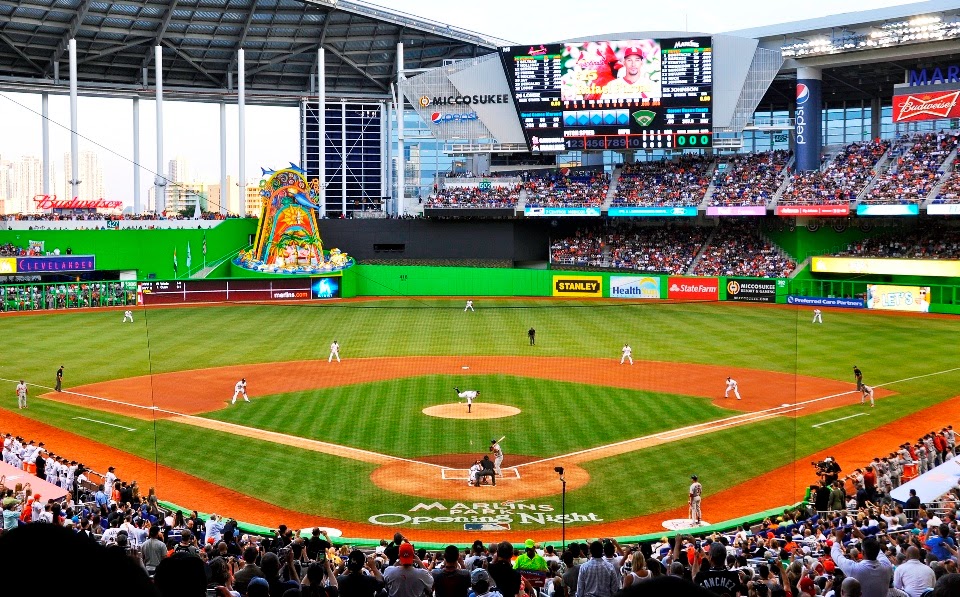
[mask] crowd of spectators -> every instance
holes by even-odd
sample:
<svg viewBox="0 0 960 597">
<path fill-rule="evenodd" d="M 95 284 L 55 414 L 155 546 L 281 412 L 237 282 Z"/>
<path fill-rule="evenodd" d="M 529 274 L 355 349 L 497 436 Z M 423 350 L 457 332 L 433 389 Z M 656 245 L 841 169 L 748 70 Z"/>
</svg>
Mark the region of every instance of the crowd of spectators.
<svg viewBox="0 0 960 597">
<path fill-rule="evenodd" d="M 162 508 L 152 487 L 144 496 L 134 481 L 127 483 L 111 469 L 97 476 L 77 462 L 48 452 L 43 444 L 6 434 L 3 446 L 3 461 L 26 471 L 13 485 L 0 478 L 3 513 L 0 553 L 38 556 L 3 559 L 0 569 L 10 575 L 11 568 L 33 582 L 50 563 L 40 556 L 70 546 L 55 575 L 43 580 L 54 594 L 101 595 L 300 597 L 630 597 L 645 595 L 695 595 L 831 597 L 942 597 L 960 595 L 957 555 L 959 487 L 924 505 L 913 491 L 905 504 L 893 503 L 889 492 L 912 477 L 955 458 L 957 444 L 952 425 L 931 432 L 857 468 L 841 479 L 842 468 L 832 457 L 815 464 L 822 481 L 811 486 L 809 501 L 759 523 L 694 537 L 684 533 L 650 543 L 623 545 L 611 538 L 569 543 L 562 549 L 528 540 L 516 547 L 508 541 L 474 542 L 466 551 L 451 545 L 438 552 L 416 547 L 399 532 L 372 550 L 338 546 L 320 528 L 300 532 L 282 526 L 264 535 L 244 534 L 235 519 Z M 67 490 L 63 499 L 43 499 L 26 480 L 32 473 Z"/>
<path fill-rule="evenodd" d="M 605 200 L 610 184 L 609 175 L 602 172 L 578 172 L 572 173 L 552 170 L 532 173 L 525 177 L 526 205 L 533 207 L 600 207 Z"/>
<path fill-rule="evenodd" d="M 426 207 L 431 208 L 515 208 L 518 201 L 522 185 L 518 185 L 498 186 L 482 189 L 478 187 L 446 187 L 439 189 L 427 199 Z"/>
<path fill-rule="evenodd" d="M 662 206 L 671 207 L 700 205 L 710 184 L 708 172 L 713 161 L 711 156 L 691 155 L 672 160 L 637 162 L 624 165 L 621 170 L 613 203 L 614 206 Z"/>
<path fill-rule="evenodd" d="M 0 245 L 0 257 L 38 256 L 43 254 L 39 247 L 40 246 L 27 247 L 19 246 L 11 243 L 8 243 Z"/>
<path fill-rule="evenodd" d="M 837 256 L 906 258 L 913 259 L 960 259 L 960 229 L 943 225 L 928 224 L 906 231 L 866 238 L 849 244 L 846 248 L 836 253 Z"/>
<path fill-rule="evenodd" d="M 942 186 L 933 202 L 938 204 L 953 203 L 960 203 L 960 170 L 955 166 L 953 171 Z"/>
<path fill-rule="evenodd" d="M 34 285 L 0 285 L 0 312 L 29 311 L 49 309 L 63 309 L 131 305 L 135 305 L 137 301 L 136 283 L 132 282 L 87 282 Z"/>
<path fill-rule="evenodd" d="M 653 227 L 646 226 L 623 230 L 613 230 L 606 235 L 610 248 L 611 266 L 618 268 L 678 275 L 685 274 L 706 240 L 708 233 L 706 228 L 685 226 L 673 226 Z"/>
<path fill-rule="evenodd" d="M 743 276 L 771 278 L 788 276 L 796 267 L 796 262 L 761 235 L 755 226 L 748 222 L 731 220 L 723 220 L 720 224 L 708 246 L 694 268 L 693 274 L 699 276 Z"/>
<path fill-rule="evenodd" d="M 746 206 L 755 205 L 762 206 L 771 200 L 783 182 L 787 172 L 786 168 L 791 154 L 788 150 L 776 150 L 765 152 L 736 155 L 720 163 L 714 173 L 713 180 L 714 189 L 710 204 L 716 206 Z"/>
<path fill-rule="evenodd" d="M 943 173 L 941 167 L 948 154 L 957 148 L 958 133 L 941 131 L 900 137 L 891 153 L 891 165 L 886 173 L 882 174 L 861 202 L 871 204 L 893 204 L 920 203 L 926 199 Z"/>
<path fill-rule="evenodd" d="M 604 244 L 602 234 L 598 228 L 587 228 L 576 231 L 575 235 L 552 241 L 550 248 L 551 263 L 580 266 L 602 266 L 604 259 Z"/>
<path fill-rule="evenodd" d="M 794 173 L 788 187 L 781 196 L 778 205 L 829 204 L 847 204 L 854 201 L 876 174 L 875 168 L 878 162 L 890 147 L 889 141 L 877 139 L 872 141 L 853 143 L 846 146 L 821 170 Z"/>
</svg>

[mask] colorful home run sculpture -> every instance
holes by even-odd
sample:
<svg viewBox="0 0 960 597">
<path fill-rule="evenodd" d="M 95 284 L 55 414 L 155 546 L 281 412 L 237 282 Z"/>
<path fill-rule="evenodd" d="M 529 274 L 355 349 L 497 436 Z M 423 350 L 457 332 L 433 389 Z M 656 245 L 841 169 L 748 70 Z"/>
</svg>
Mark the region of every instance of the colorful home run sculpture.
<svg viewBox="0 0 960 597">
<path fill-rule="evenodd" d="M 291 162 L 290 167 L 276 171 L 263 169 L 264 179 L 260 181 L 260 191 L 263 201 L 256 237 L 252 248 L 241 252 L 234 261 L 236 265 L 252 271 L 287 274 L 322 273 L 342 270 L 353 265 L 355 261 L 337 249 L 332 249 L 325 256 L 319 233 L 316 214 L 321 208 L 317 205 L 319 184 L 317 179 L 308 182 L 303 170 Z"/>
</svg>

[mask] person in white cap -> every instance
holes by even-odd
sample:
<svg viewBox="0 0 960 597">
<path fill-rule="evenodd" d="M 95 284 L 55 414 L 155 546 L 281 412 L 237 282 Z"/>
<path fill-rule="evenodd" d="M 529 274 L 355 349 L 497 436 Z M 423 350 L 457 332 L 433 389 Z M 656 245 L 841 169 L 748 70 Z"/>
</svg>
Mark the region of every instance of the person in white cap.
<svg viewBox="0 0 960 597">
<path fill-rule="evenodd" d="M 814 309 L 814 314 L 813 318 L 812 323 L 818 323 L 822 324 L 823 323 L 822 318 L 822 314 L 820 309 Z"/>
<path fill-rule="evenodd" d="M 339 344 L 335 339 L 330 346 L 330 354 L 328 358 L 328 363 L 331 362 L 336 357 L 337 363 L 341 362 L 339 354 Z"/>
</svg>

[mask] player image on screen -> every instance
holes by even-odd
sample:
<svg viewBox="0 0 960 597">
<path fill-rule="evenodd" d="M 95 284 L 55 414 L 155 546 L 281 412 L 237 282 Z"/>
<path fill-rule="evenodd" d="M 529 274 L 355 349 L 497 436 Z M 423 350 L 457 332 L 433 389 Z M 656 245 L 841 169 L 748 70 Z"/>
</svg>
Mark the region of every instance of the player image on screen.
<svg viewBox="0 0 960 597">
<path fill-rule="evenodd" d="M 653 39 L 638 40 L 570 43 L 564 45 L 562 60 L 561 99 L 565 102 L 578 102 L 586 100 L 618 100 L 633 103 L 637 100 L 661 98 L 660 73 L 661 55 L 659 42 Z"/>
</svg>

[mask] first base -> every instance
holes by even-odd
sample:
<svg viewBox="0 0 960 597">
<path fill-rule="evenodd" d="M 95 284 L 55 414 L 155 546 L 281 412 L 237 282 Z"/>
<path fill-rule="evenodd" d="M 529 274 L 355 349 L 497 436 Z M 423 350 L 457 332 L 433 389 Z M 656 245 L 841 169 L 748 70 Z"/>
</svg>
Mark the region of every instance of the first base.
<svg viewBox="0 0 960 597">
<path fill-rule="evenodd" d="M 466 370 L 469 369 L 469 366 L 462 366 L 462 369 Z"/>
</svg>

